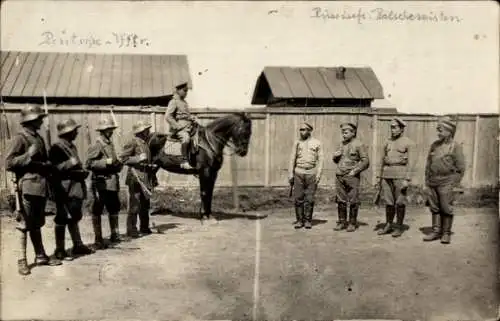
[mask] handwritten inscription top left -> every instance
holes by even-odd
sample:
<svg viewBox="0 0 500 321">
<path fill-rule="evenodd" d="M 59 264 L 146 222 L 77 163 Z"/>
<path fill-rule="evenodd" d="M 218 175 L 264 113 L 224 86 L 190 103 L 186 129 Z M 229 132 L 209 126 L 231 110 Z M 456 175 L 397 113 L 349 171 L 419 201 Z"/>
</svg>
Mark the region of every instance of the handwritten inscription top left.
<svg viewBox="0 0 500 321">
<path fill-rule="evenodd" d="M 151 45 L 151 41 L 147 38 L 132 32 L 111 32 L 105 37 L 101 37 L 91 33 L 85 34 L 79 34 L 75 32 L 68 32 L 64 30 L 60 32 L 47 31 L 41 32 L 41 40 L 38 44 L 38 46 L 52 46 L 80 47 L 93 48 L 107 46 L 115 46 L 118 48 L 133 48 L 148 47 Z"/>
</svg>

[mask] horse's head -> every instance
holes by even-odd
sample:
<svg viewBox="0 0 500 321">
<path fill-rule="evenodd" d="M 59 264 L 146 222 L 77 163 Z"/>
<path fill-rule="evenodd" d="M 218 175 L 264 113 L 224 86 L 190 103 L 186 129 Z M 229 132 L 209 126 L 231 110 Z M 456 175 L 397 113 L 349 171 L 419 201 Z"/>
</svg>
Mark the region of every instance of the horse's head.
<svg viewBox="0 0 500 321">
<path fill-rule="evenodd" d="M 235 147 L 235 152 L 238 156 L 243 157 L 247 156 L 251 136 L 252 134 L 252 122 L 249 116 L 245 113 L 234 113 L 235 120 L 235 124 L 231 127 L 230 137 Z"/>
</svg>

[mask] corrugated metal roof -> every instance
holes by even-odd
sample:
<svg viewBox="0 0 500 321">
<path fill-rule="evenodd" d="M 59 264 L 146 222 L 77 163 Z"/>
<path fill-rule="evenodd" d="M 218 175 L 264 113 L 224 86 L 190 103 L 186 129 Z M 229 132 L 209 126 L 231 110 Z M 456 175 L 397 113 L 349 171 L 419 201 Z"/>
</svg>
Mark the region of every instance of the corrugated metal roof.
<svg viewBox="0 0 500 321">
<path fill-rule="evenodd" d="M 1 51 L 1 95 L 5 97 L 42 97 L 44 88 L 48 97 L 81 98 L 143 98 L 167 96 L 172 95 L 175 84 L 181 81 L 187 81 L 192 86 L 187 59 L 186 55 L 144 55 L 120 54 L 67 53 Z"/>
<path fill-rule="evenodd" d="M 372 69 L 368 67 L 358 68 L 349 67 L 345 68 L 345 75 L 344 79 L 337 79 L 337 73 L 341 67 L 265 67 L 258 79 L 255 88 L 252 104 L 265 104 L 268 100 L 268 95 L 275 99 L 282 99 L 293 98 L 302 99 L 306 98 L 325 99 L 384 99 L 383 88 Z"/>
</svg>

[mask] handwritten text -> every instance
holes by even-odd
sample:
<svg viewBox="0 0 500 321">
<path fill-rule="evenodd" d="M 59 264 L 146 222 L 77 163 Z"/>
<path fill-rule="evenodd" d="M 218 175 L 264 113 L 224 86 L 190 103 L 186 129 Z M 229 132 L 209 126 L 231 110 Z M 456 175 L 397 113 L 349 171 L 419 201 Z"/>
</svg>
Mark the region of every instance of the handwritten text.
<svg viewBox="0 0 500 321">
<path fill-rule="evenodd" d="M 328 9 L 319 7 L 314 7 L 310 17 L 325 20 L 353 20 L 360 24 L 366 21 L 371 21 L 406 22 L 420 22 L 443 23 L 459 23 L 463 20 L 460 17 L 446 14 L 442 11 L 436 12 L 430 11 L 425 13 L 419 12 L 414 12 L 406 10 L 401 11 L 389 10 L 382 8 L 376 8 L 368 10 L 363 8 L 359 8 L 353 11 L 345 10 L 338 12 L 330 12 Z"/>
<path fill-rule="evenodd" d="M 90 33 L 84 35 L 73 32 L 68 32 L 64 30 L 60 32 L 46 31 L 41 33 L 42 41 L 37 45 L 42 46 L 72 46 L 92 48 L 107 46 L 115 46 L 119 48 L 126 48 L 149 47 L 151 44 L 149 39 L 140 36 L 134 33 L 124 32 L 112 32 L 106 37 L 102 38 L 94 34 Z"/>
</svg>

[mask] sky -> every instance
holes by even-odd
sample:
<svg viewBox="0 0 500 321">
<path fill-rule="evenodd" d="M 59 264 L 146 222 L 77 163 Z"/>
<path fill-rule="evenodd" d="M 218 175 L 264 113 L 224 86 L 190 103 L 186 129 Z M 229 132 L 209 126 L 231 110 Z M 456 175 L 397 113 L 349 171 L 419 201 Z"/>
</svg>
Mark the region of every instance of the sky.
<svg viewBox="0 0 500 321">
<path fill-rule="evenodd" d="M 447 2 L 410 2 L 302 2 L 298 1 L 260 2 L 201 1 L 197 2 L 155 1 L 148 2 L 90 1 L 23 1 L 2 2 L 1 21 L 1 50 L 135 53 L 187 54 L 193 85 L 188 101 L 193 107 L 232 108 L 251 108 L 251 99 L 257 78 L 265 66 L 368 66 L 372 68 L 383 86 L 386 100 L 382 105 L 396 107 L 400 112 L 441 114 L 448 113 L 499 113 L 499 8 L 494 1 Z M 63 31 L 81 38 L 113 39 L 112 33 L 136 33 L 144 42 L 136 47 L 120 48 L 116 42 L 99 46 L 51 44 L 44 43 L 43 32 L 50 32 L 60 39 Z"/>
</svg>

